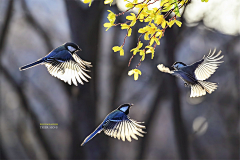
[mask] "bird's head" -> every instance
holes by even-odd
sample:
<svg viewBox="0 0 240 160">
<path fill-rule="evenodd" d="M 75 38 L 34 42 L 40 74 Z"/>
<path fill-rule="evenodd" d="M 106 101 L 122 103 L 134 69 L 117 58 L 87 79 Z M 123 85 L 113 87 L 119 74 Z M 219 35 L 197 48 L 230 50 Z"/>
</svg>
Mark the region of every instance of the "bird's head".
<svg viewBox="0 0 240 160">
<path fill-rule="evenodd" d="M 183 67 L 186 66 L 188 66 L 182 62 L 176 62 L 171 66 L 175 69 L 178 70 Z"/>
<path fill-rule="evenodd" d="M 123 112 L 127 115 L 129 114 L 129 110 L 132 105 L 133 107 L 133 104 L 127 103 L 128 104 L 123 104 L 118 107 L 118 111 L 119 110 Z"/>
<path fill-rule="evenodd" d="M 65 48 L 71 53 L 73 53 L 80 50 L 81 52 L 81 50 L 77 44 L 70 42 L 68 42 L 64 44 Z"/>
</svg>

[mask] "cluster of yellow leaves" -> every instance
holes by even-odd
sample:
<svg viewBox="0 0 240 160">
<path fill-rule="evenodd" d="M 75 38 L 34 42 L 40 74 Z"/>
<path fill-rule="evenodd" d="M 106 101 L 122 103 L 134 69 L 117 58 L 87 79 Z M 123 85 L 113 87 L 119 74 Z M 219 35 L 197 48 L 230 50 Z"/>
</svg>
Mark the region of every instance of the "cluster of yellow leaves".
<svg viewBox="0 0 240 160">
<path fill-rule="evenodd" d="M 122 30 L 126 29 L 127 31 L 126 38 L 125 36 L 124 43 L 120 46 L 115 46 L 112 48 L 114 52 L 120 52 L 120 56 L 124 56 L 124 52 L 123 47 L 125 43 L 125 39 L 131 36 L 132 32 L 132 27 L 138 22 L 136 21 L 142 22 L 147 24 L 137 31 L 141 34 L 139 38 L 144 35 L 144 40 L 149 41 L 148 45 L 143 48 L 143 43 L 139 40 L 137 44 L 137 47 L 132 49 L 133 55 L 139 54 L 141 57 L 141 61 L 145 61 L 145 54 L 151 54 L 151 58 L 153 59 L 156 45 L 160 45 L 160 40 L 162 37 L 164 32 L 167 27 L 171 27 L 175 24 L 181 28 L 182 23 L 175 18 L 177 17 L 181 17 L 179 10 L 179 7 L 189 2 L 189 0 L 161 0 L 159 8 L 150 9 L 147 7 L 158 0 L 153 1 L 149 0 L 134 0 L 128 1 L 130 0 L 123 0 L 128 2 L 125 6 L 128 9 L 125 11 L 129 11 L 135 8 L 139 9 L 137 14 L 131 13 L 126 18 L 126 22 L 119 24 L 115 24 L 116 16 L 123 15 L 125 12 L 117 15 L 108 9 L 109 13 L 107 17 L 110 22 L 104 23 L 104 27 L 106 27 L 106 31 L 113 26 L 121 25 Z M 129 77 L 134 74 L 134 80 L 138 79 L 139 75 L 141 75 L 141 71 L 137 69 L 132 70 L 128 72 Z M 172 12 L 176 15 L 168 21 L 164 17 L 163 13 L 172 13 Z M 114 0 L 104 0 L 104 4 L 108 4 L 111 6 Z M 89 3 L 90 7 L 92 0 L 84 0 L 83 3 Z M 200 0 L 203 2 L 208 2 L 208 0 Z"/>
<path fill-rule="evenodd" d="M 167 26 L 172 27 L 172 25 L 176 23 L 180 28 L 181 26 L 181 22 L 175 19 L 171 20 L 170 22 L 165 20 L 164 15 L 162 15 L 160 8 L 158 8 L 148 9 L 148 4 L 149 0 L 146 1 L 138 4 L 138 0 L 134 0 L 133 2 L 128 2 L 126 5 L 127 8 L 130 9 L 134 7 L 139 9 L 137 15 L 133 13 L 130 13 L 130 15 L 125 17 L 126 18 L 130 24 L 125 23 L 121 25 L 121 29 L 127 29 L 127 37 L 131 36 L 132 30 L 131 26 L 132 28 L 136 23 L 137 21 L 146 23 L 148 24 L 144 27 L 139 29 L 138 32 L 144 35 L 144 40 L 149 41 L 149 44 L 143 48 L 143 43 L 140 41 L 138 42 L 137 47 L 132 49 L 133 55 L 136 55 L 138 52 L 141 57 L 141 61 L 145 61 L 145 54 L 151 54 L 151 59 L 154 59 L 155 47 L 153 47 L 153 44 L 160 45 L 160 40 L 163 35 L 163 29 Z M 175 2 L 178 2 L 174 0 L 163 0 L 163 3 L 161 3 L 161 7 L 166 9 L 169 8 L 169 10 L 175 7 L 174 5 L 179 5 Z M 114 46 L 113 48 L 114 52 L 120 51 L 120 55 L 124 55 L 124 52 L 122 48 L 124 46 Z M 133 70 L 129 71 L 129 75 L 135 74 L 138 79 L 138 73 L 136 70 Z M 168 5 L 168 4 L 174 3 L 173 4 L 173 5 Z M 178 12 L 176 11 L 179 15 L 180 17 L 179 10 Z M 187 2 L 185 1 L 183 0 L 183 2 Z M 162 29 L 158 28 L 161 27 Z"/>
</svg>

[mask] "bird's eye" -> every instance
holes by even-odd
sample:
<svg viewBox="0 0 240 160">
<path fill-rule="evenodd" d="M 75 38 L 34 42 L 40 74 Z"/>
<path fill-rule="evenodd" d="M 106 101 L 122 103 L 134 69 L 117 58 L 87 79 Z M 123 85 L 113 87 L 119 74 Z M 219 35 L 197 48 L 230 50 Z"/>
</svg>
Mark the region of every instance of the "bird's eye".
<svg viewBox="0 0 240 160">
<path fill-rule="evenodd" d="M 70 52 L 73 52 L 77 50 L 73 47 L 71 46 L 70 46 L 67 47 Z"/>
</svg>

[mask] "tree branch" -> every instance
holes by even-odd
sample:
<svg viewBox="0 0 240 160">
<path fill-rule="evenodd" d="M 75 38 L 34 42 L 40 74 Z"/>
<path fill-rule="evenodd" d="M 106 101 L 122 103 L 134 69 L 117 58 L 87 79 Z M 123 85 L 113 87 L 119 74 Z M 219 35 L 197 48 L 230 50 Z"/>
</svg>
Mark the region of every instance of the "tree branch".
<svg viewBox="0 0 240 160">
<path fill-rule="evenodd" d="M 1 63 L 0 65 L 0 69 L 7 80 L 16 91 L 17 94 L 21 100 L 22 105 L 21 106 L 24 111 L 28 114 L 29 114 L 33 124 L 33 129 L 36 134 L 36 135 L 39 139 L 39 142 L 41 142 L 43 147 L 43 148 L 47 154 L 49 159 L 57 159 L 56 157 L 51 150 L 51 149 L 47 142 L 48 141 L 47 139 L 42 133 L 39 129 L 39 125 L 40 125 L 39 121 L 37 117 L 38 117 L 32 110 L 28 102 L 27 98 L 24 93 L 23 89 L 17 83 L 14 79 L 4 67 Z"/>
<path fill-rule="evenodd" d="M 159 110 L 161 106 L 159 106 L 160 102 L 164 99 L 166 95 L 164 91 L 163 93 L 163 90 L 166 90 L 165 79 L 160 79 L 160 76 L 156 76 L 161 80 L 156 93 L 155 99 L 153 101 L 152 106 L 147 107 L 150 108 L 150 112 L 149 112 L 147 117 L 145 121 L 145 126 L 147 126 L 147 130 L 150 131 L 154 126 L 154 121 L 155 117 L 159 115 L 159 112 L 156 111 Z M 136 160 L 142 159 L 146 159 L 146 151 L 148 147 L 150 139 L 151 133 L 150 135 L 149 133 L 145 135 L 144 138 L 139 140 L 140 142 L 139 146 L 140 146 L 138 150 L 139 150 L 137 156 L 136 155 Z M 159 75 L 161 74 L 156 74 Z"/>
<path fill-rule="evenodd" d="M 54 48 L 51 42 L 51 40 L 47 33 L 35 19 L 31 13 L 31 12 L 27 5 L 25 0 L 23 0 L 21 1 L 23 12 L 24 10 L 25 17 L 27 21 L 39 34 L 44 40 L 46 46 L 49 51 L 50 51 Z"/>
<path fill-rule="evenodd" d="M 1 55 L 4 47 L 6 36 L 10 28 L 9 25 L 13 14 L 12 9 L 13 11 L 13 2 L 14 4 L 13 0 L 9 0 L 8 4 L 7 11 L 3 24 L 0 38 L 0 53 Z"/>
</svg>

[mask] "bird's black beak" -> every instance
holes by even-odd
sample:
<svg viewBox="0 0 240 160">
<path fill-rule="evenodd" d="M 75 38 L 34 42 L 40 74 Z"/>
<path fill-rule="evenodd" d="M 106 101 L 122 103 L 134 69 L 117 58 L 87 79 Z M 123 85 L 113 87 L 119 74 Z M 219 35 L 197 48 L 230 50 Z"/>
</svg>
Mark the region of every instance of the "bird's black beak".
<svg viewBox="0 0 240 160">
<path fill-rule="evenodd" d="M 82 49 L 80 48 L 77 49 L 80 51 L 82 51 Z"/>
<path fill-rule="evenodd" d="M 130 107 L 134 105 L 134 103 L 133 105 L 131 102 Z"/>
</svg>

